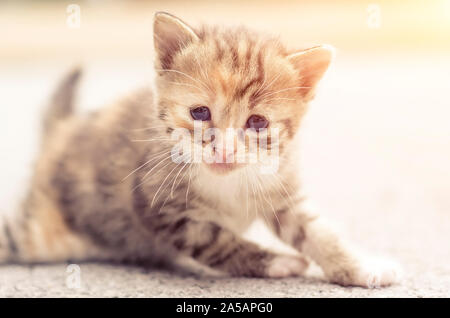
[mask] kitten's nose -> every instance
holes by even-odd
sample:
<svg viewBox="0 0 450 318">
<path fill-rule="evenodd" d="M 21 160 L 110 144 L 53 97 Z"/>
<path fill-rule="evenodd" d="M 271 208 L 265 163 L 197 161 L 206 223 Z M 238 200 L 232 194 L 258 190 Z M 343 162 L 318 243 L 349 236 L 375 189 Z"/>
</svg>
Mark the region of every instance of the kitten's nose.
<svg viewBox="0 0 450 318">
<path fill-rule="evenodd" d="M 215 155 L 216 162 L 221 163 L 233 163 L 235 160 L 234 156 L 236 153 L 236 147 L 230 147 L 233 149 L 228 149 L 225 144 L 221 144 L 223 145 L 218 145 L 213 147 L 213 148 Z"/>
</svg>

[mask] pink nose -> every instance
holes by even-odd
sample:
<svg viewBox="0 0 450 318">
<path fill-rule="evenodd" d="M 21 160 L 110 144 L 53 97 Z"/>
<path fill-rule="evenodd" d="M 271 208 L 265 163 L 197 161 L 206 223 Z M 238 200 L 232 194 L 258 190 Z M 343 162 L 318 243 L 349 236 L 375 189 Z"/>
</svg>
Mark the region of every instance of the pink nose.
<svg viewBox="0 0 450 318">
<path fill-rule="evenodd" d="M 226 149 L 226 146 L 224 145 L 221 147 L 214 147 L 214 151 L 216 160 L 216 162 L 226 163 L 230 163 L 234 162 L 234 155 L 236 152 L 236 151 L 233 146 L 233 149 Z"/>
</svg>

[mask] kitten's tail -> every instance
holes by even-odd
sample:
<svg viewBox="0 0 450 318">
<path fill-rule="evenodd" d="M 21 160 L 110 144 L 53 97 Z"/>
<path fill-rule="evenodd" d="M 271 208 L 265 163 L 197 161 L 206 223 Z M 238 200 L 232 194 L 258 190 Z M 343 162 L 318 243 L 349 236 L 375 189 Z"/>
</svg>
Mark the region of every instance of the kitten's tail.
<svg viewBox="0 0 450 318">
<path fill-rule="evenodd" d="M 11 232 L 12 231 L 9 220 L 6 219 L 6 216 L 3 216 L 4 212 L 0 212 L 0 218 L 1 216 L 0 223 L 0 264 L 4 263 L 11 260 L 13 255 L 17 252 L 17 246 Z"/>
<path fill-rule="evenodd" d="M 102 253 L 86 239 L 68 228 L 60 212 L 50 200 L 36 191 L 13 213 L 0 213 L 0 265 L 11 263 L 24 263 L 61 262 L 69 260 L 84 260 L 91 259 L 98 256 L 101 257 Z"/>
<path fill-rule="evenodd" d="M 75 67 L 66 75 L 60 83 L 51 99 L 43 118 L 43 126 L 44 138 L 51 133 L 56 124 L 56 123 L 69 117 L 74 113 L 74 99 L 79 80 L 82 74 L 82 71 L 80 67 Z"/>
</svg>

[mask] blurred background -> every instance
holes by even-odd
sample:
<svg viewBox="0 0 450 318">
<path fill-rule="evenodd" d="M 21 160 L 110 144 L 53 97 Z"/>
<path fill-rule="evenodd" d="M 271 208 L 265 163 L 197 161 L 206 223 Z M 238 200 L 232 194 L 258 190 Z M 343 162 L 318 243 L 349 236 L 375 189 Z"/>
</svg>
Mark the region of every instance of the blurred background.
<svg viewBox="0 0 450 318">
<path fill-rule="evenodd" d="M 450 0 L 333 1 L 243 0 L 213 1 L 9 1 L 1 0 L 0 5 L 0 95 L 1 211 L 11 210 L 25 190 L 39 138 L 39 122 L 42 109 L 60 77 L 73 65 L 82 64 L 86 72 L 80 90 L 78 102 L 83 111 L 100 107 L 137 87 L 152 83 L 152 18 L 155 11 L 169 11 L 194 26 L 204 23 L 232 25 L 240 24 L 277 35 L 292 49 L 326 43 L 337 47 L 337 56 L 323 82 L 304 122 L 302 137 L 303 158 L 298 168 L 302 170 L 306 190 L 322 213 L 338 223 L 351 239 L 370 249 L 391 255 L 402 263 L 414 281 L 410 287 L 419 291 L 431 282 L 449 294 L 450 286 Z"/>
</svg>

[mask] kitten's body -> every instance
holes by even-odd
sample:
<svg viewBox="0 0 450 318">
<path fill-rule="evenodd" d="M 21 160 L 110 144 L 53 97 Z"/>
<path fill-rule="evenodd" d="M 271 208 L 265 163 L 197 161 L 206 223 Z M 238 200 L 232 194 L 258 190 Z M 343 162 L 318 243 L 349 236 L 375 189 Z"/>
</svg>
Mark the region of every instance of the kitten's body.
<svg viewBox="0 0 450 318">
<path fill-rule="evenodd" d="M 21 262 L 63 261 L 68 259 L 117 261 L 147 264 L 162 260 L 171 262 L 181 257 L 191 258 L 217 272 L 238 276 L 281 277 L 302 274 L 308 264 L 303 252 L 317 262 L 332 281 L 345 285 L 369 286 L 376 278 L 381 286 L 394 282 L 396 271 L 384 267 L 378 272 L 371 271 L 320 221 L 303 208 L 296 164 L 297 158 L 296 142 L 298 127 L 316 83 L 328 65 L 327 51 L 289 55 L 278 41 L 252 34 L 242 29 L 230 31 L 206 29 L 195 32 L 178 19 L 166 14 L 158 14 L 155 23 L 155 43 L 157 54 L 157 98 L 146 88 L 112 106 L 86 117 L 71 115 L 71 97 L 78 77 L 76 72 L 64 83 L 47 115 L 43 148 L 37 164 L 29 195 L 21 212 L 12 223 L 6 220 L 0 238 L 0 259 Z M 254 167 L 236 168 L 221 174 L 202 163 L 177 164 L 168 156 L 176 141 L 170 140 L 170 132 L 181 127 L 192 130 L 191 120 L 184 107 L 206 103 L 214 114 L 210 125 L 220 129 L 241 126 L 254 111 L 271 119 L 271 125 L 280 129 L 280 166 L 275 175 L 256 174 Z M 243 239 L 241 235 L 257 216 L 262 218 L 276 235 L 299 251 L 299 256 L 277 255 Z M 273 96 L 270 101 L 260 99 L 262 88 L 266 97 Z M 275 99 L 283 107 L 271 105 Z"/>
</svg>

